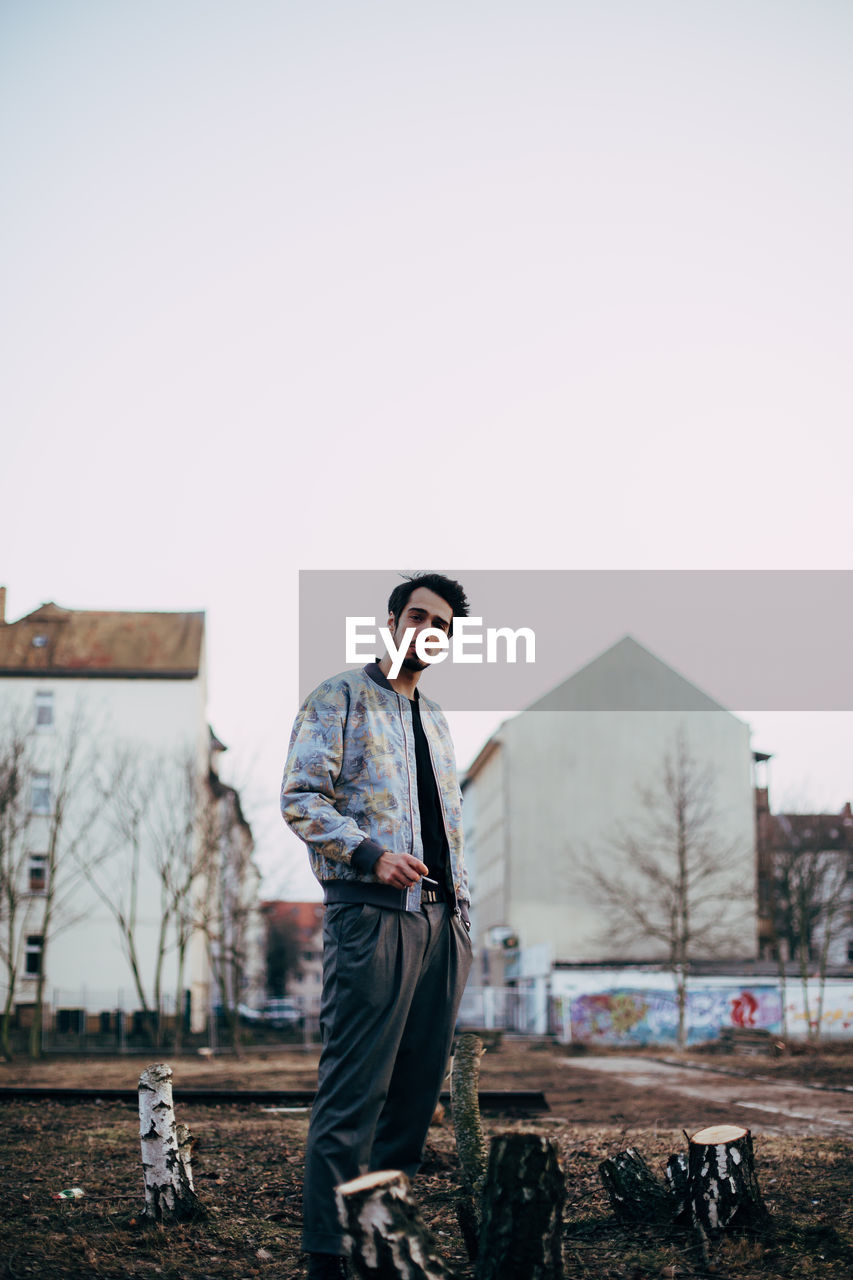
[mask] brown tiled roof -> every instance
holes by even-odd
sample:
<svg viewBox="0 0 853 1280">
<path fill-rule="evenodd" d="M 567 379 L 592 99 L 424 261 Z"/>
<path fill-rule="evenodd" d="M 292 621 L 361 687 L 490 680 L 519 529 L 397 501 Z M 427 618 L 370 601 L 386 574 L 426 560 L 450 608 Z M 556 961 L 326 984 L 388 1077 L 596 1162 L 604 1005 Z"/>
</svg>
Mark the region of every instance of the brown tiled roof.
<svg viewBox="0 0 853 1280">
<path fill-rule="evenodd" d="M 204 613 L 158 613 L 67 610 L 48 602 L 16 622 L 0 624 L 0 675 L 25 675 L 36 673 L 55 675 L 169 678 L 191 678 L 199 672 L 204 626 Z"/>
<path fill-rule="evenodd" d="M 800 849 L 804 851 L 827 852 L 834 850 L 853 851 L 853 816 L 848 802 L 839 814 L 808 814 L 796 813 L 771 815 L 770 843 L 773 847 Z"/>
<path fill-rule="evenodd" d="M 307 941 L 322 927 L 324 907 L 322 902 L 296 902 L 281 900 L 269 900 L 261 902 L 261 912 L 266 918 L 280 922 L 291 921 L 302 937 Z"/>
</svg>

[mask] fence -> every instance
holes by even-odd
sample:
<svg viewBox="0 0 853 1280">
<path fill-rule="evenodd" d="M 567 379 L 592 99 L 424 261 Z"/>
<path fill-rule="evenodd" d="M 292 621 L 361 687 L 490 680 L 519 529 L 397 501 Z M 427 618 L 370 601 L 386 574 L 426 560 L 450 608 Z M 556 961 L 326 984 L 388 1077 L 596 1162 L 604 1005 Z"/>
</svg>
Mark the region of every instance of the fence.
<svg viewBox="0 0 853 1280">
<path fill-rule="evenodd" d="M 593 1045 L 673 1044 L 677 1019 L 674 991 L 665 975 L 629 975 L 600 974 L 574 977 L 572 987 L 556 995 L 545 980 L 507 988 L 469 986 L 464 993 L 457 1020 L 459 1029 L 491 1029 L 522 1035 L 550 1035 L 564 1043 L 571 1041 Z M 222 1007 L 211 1006 L 203 1033 L 189 1034 L 189 1005 L 168 994 L 155 1012 L 140 1010 L 131 992 L 55 989 L 43 1010 L 43 1051 L 121 1053 L 173 1047 L 180 1018 L 182 1045 L 189 1050 L 203 1048 L 216 1052 L 228 1048 L 232 1032 Z M 809 984 L 807 1002 L 800 984 L 791 980 L 783 991 L 776 982 L 698 978 L 690 984 L 687 1004 L 688 1038 L 691 1043 L 713 1040 L 729 1027 L 762 1028 L 778 1036 L 804 1040 L 816 1027 L 819 989 L 816 981 Z M 269 1003 L 265 1013 L 237 1006 L 242 1043 L 315 1047 L 320 1042 L 318 1002 L 293 998 Z M 828 980 L 823 993 L 820 1022 L 821 1040 L 853 1039 L 853 979 Z M 33 1010 L 21 1005 L 15 1032 L 23 1041 Z"/>
</svg>

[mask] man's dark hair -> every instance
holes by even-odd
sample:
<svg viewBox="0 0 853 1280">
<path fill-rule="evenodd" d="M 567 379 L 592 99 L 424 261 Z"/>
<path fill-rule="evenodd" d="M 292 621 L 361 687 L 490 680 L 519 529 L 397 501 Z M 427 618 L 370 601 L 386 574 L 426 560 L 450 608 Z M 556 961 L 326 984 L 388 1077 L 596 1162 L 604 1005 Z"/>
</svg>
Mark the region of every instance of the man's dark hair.
<svg viewBox="0 0 853 1280">
<path fill-rule="evenodd" d="M 468 617 L 469 604 L 463 588 L 460 583 L 438 573 L 428 572 L 406 577 L 392 592 L 388 602 L 388 612 L 393 615 L 396 625 L 412 594 L 417 588 L 422 587 L 431 591 L 440 596 L 451 607 L 453 617 Z M 452 634 L 452 618 L 449 633 Z"/>
</svg>

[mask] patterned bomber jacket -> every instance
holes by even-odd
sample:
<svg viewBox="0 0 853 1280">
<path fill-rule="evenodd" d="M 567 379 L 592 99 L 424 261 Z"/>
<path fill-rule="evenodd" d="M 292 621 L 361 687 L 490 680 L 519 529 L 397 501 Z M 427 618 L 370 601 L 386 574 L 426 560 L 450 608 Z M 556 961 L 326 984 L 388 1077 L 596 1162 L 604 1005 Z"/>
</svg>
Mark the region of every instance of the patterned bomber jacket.
<svg viewBox="0 0 853 1280">
<path fill-rule="evenodd" d="M 420 907 L 421 882 L 404 891 L 379 882 L 371 868 L 383 850 L 423 857 L 418 801 L 415 744 L 410 701 L 392 688 L 375 662 L 359 670 L 346 671 L 323 682 L 305 701 L 294 722 L 281 790 L 281 808 L 285 821 L 308 847 L 312 871 L 324 887 L 325 902 L 367 902 L 415 912 Z M 470 898 L 463 864 L 461 798 L 449 728 L 439 705 L 419 694 L 421 719 L 433 762 L 449 850 L 448 889 L 465 918 Z"/>
</svg>

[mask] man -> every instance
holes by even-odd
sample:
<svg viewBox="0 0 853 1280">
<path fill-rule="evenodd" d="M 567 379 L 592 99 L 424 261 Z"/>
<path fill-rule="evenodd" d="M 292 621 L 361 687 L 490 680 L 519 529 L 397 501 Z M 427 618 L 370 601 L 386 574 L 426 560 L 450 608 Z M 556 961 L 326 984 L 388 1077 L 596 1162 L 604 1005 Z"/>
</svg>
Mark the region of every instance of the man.
<svg viewBox="0 0 853 1280">
<path fill-rule="evenodd" d="M 347 1275 L 333 1188 L 368 1170 L 401 1169 L 411 1176 L 417 1170 L 445 1071 L 459 1003 L 471 963 L 468 916 L 469 896 L 462 858 L 461 799 L 448 725 L 438 705 L 421 695 L 417 686 L 426 664 L 415 651 L 419 634 L 432 627 L 450 636 L 455 616 L 467 616 L 468 603 L 461 585 L 439 574 L 422 574 L 405 580 L 390 594 L 388 625 L 399 653 L 407 628 L 412 632 L 398 677 L 390 679 L 391 656 L 324 681 L 306 700 L 295 721 L 283 778 L 281 804 L 285 821 L 308 846 L 312 870 L 323 885 L 325 898 L 323 990 L 320 1016 L 322 1051 L 306 1150 L 302 1244 L 309 1257 L 308 1280 L 326 1280 Z"/>
</svg>

